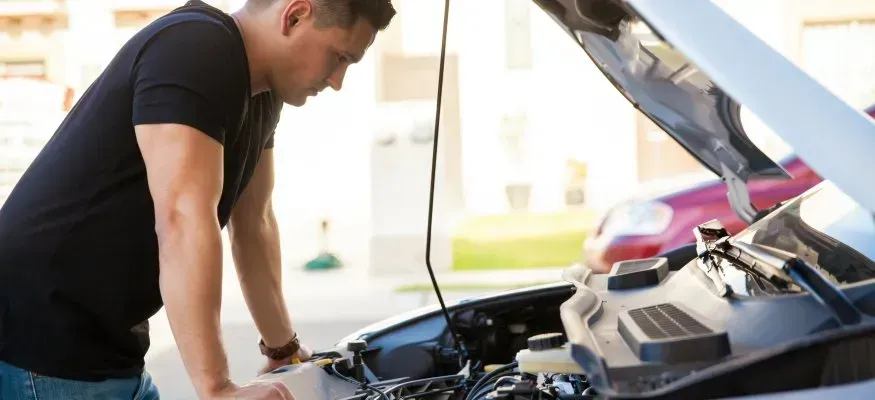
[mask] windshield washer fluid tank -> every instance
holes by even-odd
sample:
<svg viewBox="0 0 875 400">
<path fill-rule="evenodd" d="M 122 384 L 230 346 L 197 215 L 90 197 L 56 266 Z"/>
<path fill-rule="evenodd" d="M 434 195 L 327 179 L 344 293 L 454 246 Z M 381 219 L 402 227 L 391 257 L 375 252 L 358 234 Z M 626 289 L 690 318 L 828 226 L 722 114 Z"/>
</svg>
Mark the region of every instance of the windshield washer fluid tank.
<svg viewBox="0 0 875 400">
<path fill-rule="evenodd" d="M 271 372 L 257 377 L 253 382 L 272 382 L 277 381 L 281 382 L 293 392 L 296 400 L 331 400 L 353 396 L 358 386 L 330 374 L 312 362 L 303 363 L 284 366 Z"/>
<path fill-rule="evenodd" d="M 519 371 L 534 374 L 541 373 L 585 374 L 585 371 L 572 359 L 570 346 L 566 344 L 560 347 L 537 351 L 526 349 L 519 351 L 516 356 Z"/>
</svg>

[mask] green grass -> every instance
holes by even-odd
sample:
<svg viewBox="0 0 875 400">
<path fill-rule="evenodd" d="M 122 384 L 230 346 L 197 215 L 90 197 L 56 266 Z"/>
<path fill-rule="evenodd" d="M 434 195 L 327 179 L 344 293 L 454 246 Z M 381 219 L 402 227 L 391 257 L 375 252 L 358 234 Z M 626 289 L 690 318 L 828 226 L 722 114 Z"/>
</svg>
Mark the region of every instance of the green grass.
<svg viewBox="0 0 875 400">
<path fill-rule="evenodd" d="M 453 239 L 453 269 L 459 271 L 467 270 L 531 268 L 564 266 L 579 260 L 581 255 L 581 247 L 594 221 L 592 213 L 585 211 L 577 211 L 553 214 L 514 214 L 471 218 L 460 227 Z"/>
</svg>

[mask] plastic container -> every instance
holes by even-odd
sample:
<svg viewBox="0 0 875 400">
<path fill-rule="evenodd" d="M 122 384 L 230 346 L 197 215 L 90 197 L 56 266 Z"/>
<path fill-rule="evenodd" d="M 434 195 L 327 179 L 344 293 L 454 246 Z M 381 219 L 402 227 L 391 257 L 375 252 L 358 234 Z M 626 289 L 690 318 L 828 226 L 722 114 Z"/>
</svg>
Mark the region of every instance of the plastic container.
<svg viewBox="0 0 875 400">
<path fill-rule="evenodd" d="M 546 350 L 534 351 L 526 349 L 519 351 L 516 356 L 518 363 L 519 371 L 533 374 L 542 373 L 585 374 L 585 371 L 572 359 L 571 352 L 569 345 L 564 346 Z"/>
<path fill-rule="evenodd" d="M 353 396 L 357 388 L 356 385 L 330 374 L 321 367 L 311 362 L 302 363 L 285 366 L 266 374 L 257 377 L 251 382 L 272 382 L 279 381 L 286 385 L 292 392 L 296 400 L 331 400 Z"/>
</svg>

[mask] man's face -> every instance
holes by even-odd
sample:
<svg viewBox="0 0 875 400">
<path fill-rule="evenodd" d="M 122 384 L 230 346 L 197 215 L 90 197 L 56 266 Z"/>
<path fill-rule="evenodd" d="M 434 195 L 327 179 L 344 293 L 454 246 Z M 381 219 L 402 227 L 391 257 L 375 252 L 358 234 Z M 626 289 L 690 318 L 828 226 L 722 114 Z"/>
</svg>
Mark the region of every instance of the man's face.
<svg viewBox="0 0 875 400">
<path fill-rule="evenodd" d="M 275 92 L 284 103 L 295 106 L 303 106 L 309 96 L 314 96 L 326 87 L 340 91 L 347 68 L 360 60 L 375 38 L 376 29 L 363 18 L 359 18 L 351 27 L 346 28 L 338 26 L 317 26 L 314 12 L 308 0 L 291 0 L 283 13 L 282 30 L 273 53 L 273 61 L 270 76 L 271 90 Z"/>
</svg>

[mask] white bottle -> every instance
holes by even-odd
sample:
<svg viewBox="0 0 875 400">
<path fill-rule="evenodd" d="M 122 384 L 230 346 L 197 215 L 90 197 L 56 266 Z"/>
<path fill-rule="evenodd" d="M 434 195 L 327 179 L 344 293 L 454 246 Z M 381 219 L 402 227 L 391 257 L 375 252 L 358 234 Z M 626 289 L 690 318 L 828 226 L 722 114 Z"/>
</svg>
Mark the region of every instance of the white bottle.
<svg viewBox="0 0 875 400">
<path fill-rule="evenodd" d="M 282 367 L 272 372 L 257 377 L 251 382 L 281 382 L 290 389 L 296 400 L 331 400 L 353 396 L 358 386 L 330 374 L 321 367 L 311 362 L 306 362 Z"/>
<path fill-rule="evenodd" d="M 546 373 L 584 374 L 583 369 L 572 359 L 570 346 L 564 339 L 563 335 L 558 333 L 549 333 L 531 337 L 528 341 L 529 349 L 525 349 L 518 352 L 516 356 L 519 371 L 533 374 Z"/>
</svg>

